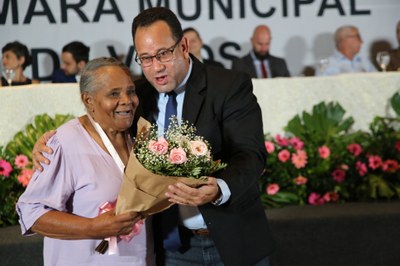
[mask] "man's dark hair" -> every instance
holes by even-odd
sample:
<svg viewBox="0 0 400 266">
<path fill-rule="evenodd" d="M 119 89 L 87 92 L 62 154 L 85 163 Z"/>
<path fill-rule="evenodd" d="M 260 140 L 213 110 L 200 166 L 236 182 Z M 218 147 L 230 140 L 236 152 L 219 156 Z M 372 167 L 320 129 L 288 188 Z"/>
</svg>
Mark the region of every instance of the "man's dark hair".
<svg viewBox="0 0 400 266">
<path fill-rule="evenodd" d="M 132 25 L 132 36 L 134 41 L 136 32 L 138 27 L 144 27 L 149 26 L 158 21 L 163 21 L 167 23 L 170 28 L 174 38 L 176 42 L 182 39 L 183 35 L 181 24 L 176 16 L 170 9 L 162 7 L 153 7 L 155 8 L 150 8 L 143 11 L 138 14 L 134 19 Z"/>
<path fill-rule="evenodd" d="M 19 60 L 22 57 L 26 58 L 25 59 L 25 61 L 22 66 L 21 66 L 24 71 L 25 69 L 25 68 L 31 64 L 32 60 L 32 59 L 29 53 L 27 46 L 17 41 L 12 42 L 8 43 L 2 48 L 2 53 L 4 54 L 5 52 L 10 51 L 14 53 Z"/>
<path fill-rule="evenodd" d="M 82 43 L 83 42 L 76 41 L 74 41 L 69 43 L 63 47 L 62 52 L 67 52 L 71 53 L 75 61 L 78 63 L 83 60 L 86 64 L 89 60 L 89 54 L 90 48 Z"/>
</svg>

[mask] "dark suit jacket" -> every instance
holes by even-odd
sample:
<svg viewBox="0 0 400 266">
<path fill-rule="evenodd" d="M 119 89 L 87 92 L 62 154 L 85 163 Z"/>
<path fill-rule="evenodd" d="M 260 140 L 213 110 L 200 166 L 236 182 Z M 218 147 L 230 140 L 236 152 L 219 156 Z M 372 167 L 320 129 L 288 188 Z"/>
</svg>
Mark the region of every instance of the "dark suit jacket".
<svg viewBox="0 0 400 266">
<path fill-rule="evenodd" d="M 75 76 L 67 76 L 62 69 L 57 69 L 53 72 L 52 77 L 52 83 L 70 83 L 77 82 Z"/>
<path fill-rule="evenodd" d="M 197 129 L 197 133 L 210 142 L 214 158 L 228 163 L 228 167 L 214 177 L 223 178 L 230 188 L 232 195 L 228 202 L 220 206 L 215 206 L 210 203 L 199 207 L 212 237 L 225 265 L 252 265 L 271 253 L 274 245 L 265 213 L 260 200 L 257 182 L 264 168 L 266 157 L 266 152 L 263 139 L 263 131 L 261 111 L 256 99 L 252 92 L 252 81 L 247 74 L 210 66 L 202 64 L 192 56 L 193 64 L 192 72 L 187 82 L 183 107 L 183 119 L 193 123 Z M 142 80 L 135 83 L 140 101 L 137 113 L 150 121 L 154 122 L 154 115 L 158 113 L 157 106 L 158 93 L 147 81 Z M 161 241 L 156 241 L 156 246 Z M 159 235 L 156 231 L 155 235 Z"/>
<path fill-rule="evenodd" d="M 225 68 L 223 64 L 220 62 L 212 60 L 204 59 L 203 58 L 203 63 L 206 65 L 214 66 L 218 67 Z"/>
<path fill-rule="evenodd" d="M 256 69 L 254 65 L 253 60 L 250 54 L 250 53 L 245 56 L 241 58 L 237 58 L 233 60 L 232 65 L 232 70 L 241 71 L 247 73 L 253 78 L 257 78 L 257 74 Z M 268 60 L 271 72 L 272 78 L 277 77 L 290 77 L 290 74 L 285 61 L 284 59 L 280 58 L 270 55 Z"/>
</svg>

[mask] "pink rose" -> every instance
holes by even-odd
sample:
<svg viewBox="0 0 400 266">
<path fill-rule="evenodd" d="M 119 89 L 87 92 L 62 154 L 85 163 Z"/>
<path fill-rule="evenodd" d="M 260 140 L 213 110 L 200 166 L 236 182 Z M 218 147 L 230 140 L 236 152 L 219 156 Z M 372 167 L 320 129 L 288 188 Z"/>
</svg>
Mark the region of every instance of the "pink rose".
<svg viewBox="0 0 400 266">
<path fill-rule="evenodd" d="M 274 152 L 275 151 L 275 147 L 273 142 L 267 141 L 265 141 L 265 147 L 268 153 L 270 154 Z"/>
<path fill-rule="evenodd" d="M 294 179 L 295 184 L 299 185 L 303 185 L 307 183 L 308 179 L 307 178 L 302 176 L 299 176 Z"/>
<path fill-rule="evenodd" d="M 326 145 L 322 146 L 319 148 L 318 149 L 319 154 L 322 159 L 325 159 L 329 157 L 330 153 L 330 149 L 326 146 L 324 146 Z"/>
<path fill-rule="evenodd" d="M 352 143 L 354 144 L 350 144 L 347 146 L 347 150 L 356 157 L 360 155 L 362 151 L 362 147 L 358 144 L 356 143 Z"/>
<path fill-rule="evenodd" d="M 203 156 L 207 154 L 208 150 L 207 146 L 204 142 L 199 140 L 194 140 L 196 141 L 190 141 L 190 149 L 192 154 L 196 156 Z"/>
<path fill-rule="evenodd" d="M 12 167 L 10 163 L 5 160 L 0 160 L 0 175 L 2 175 L 6 177 L 10 177 L 9 176 L 12 170 Z"/>
<path fill-rule="evenodd" d="M 290 139 L 289 142 L 295 150 L 299 150 L 303 149 L 304 145 L 304 141 L 303 143 L 299 138 L 295 137 L 294 137 Z"/>
<path fill-rule="evenodd" d="M 166 154 L 168 151 L 168 143 L 164 137 L 159 137 L 157 141 L 152 140 L 150 141 L 149 142 L 148 148 L 151 152 L 162 155 L 162 154 Z"/>
<path fill-rule="evenodd" d="M 310 194 L 308 198 L 308 203 L 312 205 L 320 205 L 324 204 L 324 200 L 321 196 L 321 195 L 314 192 L 310 193 Z"/>
<path fill-rule="evenodd" d="M 292 162 L 297 169 L 305 167 L 308 161 L 307 153 L 303 150 L 298 150 L 296 154 L 292 154 Z"/>
<path fill-rule="evenodd" d="M 269 195 L 273 195 L 279 192 L 280 188 L 278 184 L 274 183 L 275 184 L 270 184 L 267 186 L 266 193 Z"/>
<path fill-rule="evenodd" d="M 374 170 L 380 168 L 382 164 L 382 160 L 380 156 L 372 155 L 370 157 L 369 155 L 368 162 L 369 162 L 368 166 L 372 169 Z"/>
<path fill-rule="evenodd" d="M 33 174 L 33 170 L 31 169 L 24 169 L 20 172 L 22 173 L 17 177 L 18 181 L 22 184 L 22 186 L 26 187 L 29 183 Z"/>
<path fill-rule="evenodd" d="M 342 183 L 345 179 L 345 175 L 346 175 L 345 171 L 344 171 L 341 169 L 337 169 L 332 172 L 332 174 L 333 180 L 339 183 Z"/>
<path fill-rule="evenodd" d="M 290 153 L 289 151 L 285 149 L 285 150 L 280 151 L 278 154 L 278 158 L 281 162 L 285 163 L 284 162 L 288 161 L 290 157 Z"/>
<path fill-rule="evenodd" d="M 339 194 L 338 194 L 335 192 L 328 192 L 324 194 L 323 199 L 326 202 L 336 202 L 339 198 Z"/>
<path fill-rule="evenodd" d="M 359 161 L 357 161 L 355 166 L 360 176 L 364 176 L 367 172 L 367 168 L 366 164 Z"/>
<path fill-rule="evenodd" d="M 24 168 L 29 164 L 29 160 L 27 156 L 23 155 L 19 155 L 17 156 L 16 157 L 14 163 L 18 168 Z"/>
<path fill-rule="evenodd" d="M 397 161 L 395 160 L 390 159 L 383 162 L 382 169 L 385 172 L 390 172 L 394 173 L 395 172 L 399 169 L 399 165 Z"/>
<path fill-rule="evenodd" d="M 282 138 L 280 134 L 277 134 L 275 139 L 277 143 L 281 146 L 288 146 L 289 144 L 289 142 L 287 138 Z"/>
<path fill-rule="evenodd" d="M 173 164 L 181 164 L 186 162 L 187 160 L 186 152 L 181 148 L 173 148 L 170 152 L 169 157 L 169 161 Z"/>
</svg>

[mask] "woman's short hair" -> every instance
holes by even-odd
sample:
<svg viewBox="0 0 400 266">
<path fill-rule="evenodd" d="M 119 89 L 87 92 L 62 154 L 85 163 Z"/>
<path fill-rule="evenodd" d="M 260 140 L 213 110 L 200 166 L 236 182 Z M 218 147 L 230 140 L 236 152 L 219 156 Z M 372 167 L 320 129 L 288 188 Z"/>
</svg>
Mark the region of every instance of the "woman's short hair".
<svg viewBox="0 0 400 266">
<path fill-rule="evenodd" d="M 31 64 L 32 60 L 28 49 L 27 46 L 17 41 L 12 42 L 8 43 L 2 48 L 2 53 L 4 54 L 5 52 L 10 51 L 14 53 L 19 60 L 22 56 L 23 58 L 24 56 L 25 60 L 21 67 L 22 67 L 23 70 L 25 70 L 25 68 Z"/>
<path fill-rule="evenodd" d="M 82 71 L 80 81 L 80 92 L 83 93 L 85 92 L 91 94 L 98 89 L 99 85 L 101 81 L 96 73 L 99 68 L 110 66 L 114 66 L 119 67 L 126 72 L 128 76 L 130 76 L 133 81 L 133 77 L 128 67 L 118 59 L 111 57 L 101 57 L 89 61 L 85 66 Z"/>
</svg>

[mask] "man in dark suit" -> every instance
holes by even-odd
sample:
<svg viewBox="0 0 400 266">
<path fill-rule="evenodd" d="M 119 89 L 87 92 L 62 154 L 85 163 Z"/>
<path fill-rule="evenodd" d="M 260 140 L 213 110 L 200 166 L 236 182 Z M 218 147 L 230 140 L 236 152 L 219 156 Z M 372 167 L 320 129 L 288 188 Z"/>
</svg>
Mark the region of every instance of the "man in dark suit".
<svg viewBox="0 0 400 266">
<path fill-rule="evenodd" d="M 242 71 L 249 74 L 253 78 L 263 78 L 286 77 L 290 77 L 290 74 L 284 59 L 273 56 L 269 54 L 270 45 L 271 41 L 271 32 L 268 26 L 264 25 L 259 25 L 254 29 L 253 35 L 251 39 L 252 49 L 249 54 L 243 57 L 234 59 L 232 62 L 232 70 Z"/>
<path fill-rule="evenodd" d="M 162 263 L 169 265 L 187 265 L 191 263 L 198 265 L 269 265 L 268 255 L 273 251 L 273 242 L 264 210 L 260 201 L 257 181 L 263 170 L 267 152 L 264 147 L 261 111 L 256 99 L 252 92 L 252 82 L 247 74 L 201 64 L 194 56 L 190 55 L 188 39 L 183 36 L 181 26 L 173 12 L 165 8 L 151 8 L 141 12 L 133 21 L 132 33 L 137 54 L 136 60 L 141 66 L 146 80 L 137 81 L 136 85 L 140 103 L 138 114 L 164 128 L 165 112 L 166 104 L 173 90 L 176 94 L 178 118 L 186 120 L 195 125 L 198 133 L 210 143 L 214 159 L 220 159 L 228 164 L 227 168 L 213 177 L 208 177 L 208 183 L 200 188 L 192 188 L 180 183 L 170 187 L 167 195 L 171 201 L 179 204 L 181 248 L 177 251 L 165 250 Z M 156 255 L 159 260 L 163 251 L 161 240 L 156 240 Z M 154 218 L 155 229 L 154 236 L 161 236 L 162 232 L 157 231 L 163 227 L 158 225 L 157 214 Z"/>
<path fill-rule="evenodd" d="M 80 72 L 85 66 L 89 59 L 89 54 L 90 48 L 81 42 L 77 41 L 73 41 L 64 46 L 62 50 L 61 59 L 61 65 L 60 69 L 55 70 L 52 75 L 52 82 L 56 83 L 79 82 L 80 76 Z"/>
<path fill-rule="evenodd" d="M 198 60 L 207 65 L 210 65 L 219 67 L 224 68 L 224 65 L 220 62 L 214 60 L 208 59 L 203 59 L 201 54 L 201 50 L 203 46 L 203 42 L 197 30 L 191 27 L 189 27 L 183 30 L 183 32 L 184 36 L 188 39 L 189 43 L 189 52 L 195 56 Z"/>
</svg>

